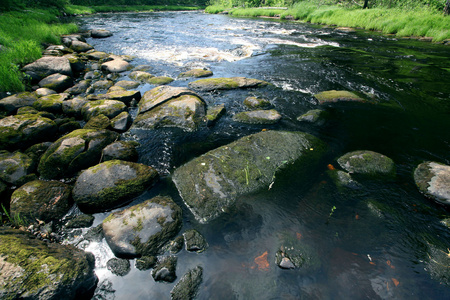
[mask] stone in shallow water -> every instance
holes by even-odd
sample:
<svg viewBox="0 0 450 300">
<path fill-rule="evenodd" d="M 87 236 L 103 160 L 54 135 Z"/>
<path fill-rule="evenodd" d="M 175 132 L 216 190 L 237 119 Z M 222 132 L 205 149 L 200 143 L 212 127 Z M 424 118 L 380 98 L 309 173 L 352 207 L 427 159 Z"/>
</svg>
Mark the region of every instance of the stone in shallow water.
<svg viewBox="0 0 450 300">
<path fill-rule="evenodd" d="M 130 271 L 131 270 L 130 263 L 127 259 L 113 258 L 107 261 L 107 269 L 111 271 L 114 274 L 118 276 L 123 276 L 127 275 Z"/>
<path fill-rule="evenodd" d="M 253 97 L 247 97 L 244 101 L 244 105 L 251 109 L 263 109 L 267 108 L 271 106 L 271 103 L 267 100 L 261 98 Z"/>
<path fill-rule="evenodd" d="M 205 91 L 222 90 L 226 90 L 240 88 L 245 88 L 262 87 L 268 85 L 268 82 L 256 79 L 247 78 L 243 77 L 232 77 L 230 78 L 214 78 L 202 79 L 189 83 L 189 87 L 196 90 Z"/>
<path fill-rule="evenodd" d="M 237 113 L 237 114 L 233 116 L 233 120 L 237 121 L 238 122 L 249 124 L 256 124 L 267 125 L 274 124 L 280 121 L 281 120 L 281 116 L 276 110 L 272 109 L 270 110 L 259 110 L 249 111 Z"/>
<path fill-rule="evenodd" d="M 343 156 L 339 157 L 337 161 L 341 167 L 351 174 L 356 174 L 368 176 L 375 177 L 383 176 L 389 178 L 394 177 L 396 172 L 395 164 L 390 158 L 383 155 L 379 153 L 367 150 L 360 150 L 347 153 Z"/>
<path fill-rule="evenodd" d="M 158 262 L 152 272 L 152 277 L 153 277 L 155 281 L 162 281 L 171 282 L 175 281 L 176 277 L 176 273 L 177 257 L 173 256 L 169 256 L 165 257 L 162 257 Z"/>
<path fill-rule="evenodd" d="M 450 205 L 450 166 L 441 163 L 428 161 L 421 164 L 415 169 L 414 174 L 414 179 L 417 186 L 422 193 L 428 197 L 442 204 Z"/>
<path fill-rule="evenodd" d="M 199 253 L 205 251 L 208 246 L 208 245 L 204 237 L 197 230 L 193 229 L 189 230 L 188 230 L 184 233 L 183 234 L 186 246 L 186 250 L 191 252 L 195 252 Z"/>
<path fill-rule="evenodd" d="M 171 291 L 171 300 L 181 300 L 194 299 L 197 294 L 200 285 L 202 281 L 203 273 L 203 269 L 200 265 L 195 268 L 190 270 L 185 274 L 184 274 L 180 280 Z"/>
<path fill-rule="evenodd" d="M 343 91 L 331 90 L 329 91 L 325 91 L 314 95 L 314 97 L 318 100 L 319 104 L 331 103 L 342 102 L 347 102 L 351 101 L 358 102 L 363 102 L 366 100 L 357 94 L 358 93 L 347 91 Z"/>
<path fill-rule="evenodd" d="M 212 76 L 213 74 L 213 72 L 209 70 L 205 69 L 193 69 L 188 71 L 180 73 L 179 76 L 180 77 L 194 77 L 198 78 Z"/>
</svg>

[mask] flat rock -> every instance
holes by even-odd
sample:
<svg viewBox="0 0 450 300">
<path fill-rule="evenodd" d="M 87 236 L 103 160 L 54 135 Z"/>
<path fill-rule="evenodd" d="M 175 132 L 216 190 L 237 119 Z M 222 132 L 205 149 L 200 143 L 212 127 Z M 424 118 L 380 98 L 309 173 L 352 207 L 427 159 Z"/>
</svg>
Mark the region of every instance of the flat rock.
<svg viewBox="0 0 450 300">
<path fill-rule="evenodd" d="M 121 90 L 111 90 L 111 89 L 105 94 L 101 94 L 89 96 L 90 99 L 97 100 L 115 100 L 120 101 L 124 103 L 128 106 L 129 106 L 134 102 L 139 102 L 141 99 L 141 95 L 140 91 L 128 91 L 120 89 Z"/>
<path fill-rule="evenodd" d="M 181 226 L 181 208 L 176 205 L 170 197 L 164 197 L 158 196 L 126 209 L 113 213 L 103 221 L 102 225 L 105 238 L 115 255 L 119 257 L 128 257 L 151 256 L 155 255 L 161 250 L 162 246 L 178 233 Z"/>
<path fill-rule="evenodd" d="M 94 51 L 92 52 L 86 53 L 86 57 L 91 60 L 99 60 L 108 58 L 110 55 L 107 53 L 99 51 Z"/>
<path fill-rule="evenodd" d="M 183 78 L 184 77 L 193 77 L 197 78 L 208 77 L 213 75 L 213 72 L 209 70 L 205 69 L 193 69 L 188 71 L 180 73 L 179 76 L 179 77 Z"/>
<path fill-rule="evenodd" d="M 368 176 L 373 177 L 383 177 L 390 178 L 394 176 L 396 172 L 395 163 L 388 157 L 376 152 L 365 150 L 360 150 L 347 153 L 337 159 L 338 164 L 345 170 L 351 174 L 355 174 Z"/>
<path fill-rule="evenodd" d="M 103 29 L 94 29 L 90 31 L 90 33 L 92 38 L 105 38 L 109 37 L 113 35 L 111 31 Z"/>
<path fill-rule="evenodd" d="M 281 116 L 276 110 L 272 109 L 270 110 L 258 110 L 242 112 L 238 113 L 233 116 L 233 120 L 239 122 L 249 124 L 263 124 L 265 125 L 274 124 L 280 121 L 281 120 Z"/>
<path fill-rule="evenodd" d="M 74 200 L 78 207 L 84 212 L 91 213 L 109 210 L 127 203 L 150 187 L 158 178 L 158 173 L 151 167 L 141 164 L 117 160 L 112 160 L 98 164 L 83 171 L 76 181 L 72 194 Z"/>
<path fill-rule="evenodd" d="M 186 88 L 180 87 L 160 86 L 148 91 L 144 93 L 143 97 L 139 103 L 139 113 L 144 113 L 167 101 L 177 98 L 184 95 L 189 95 L 194 96 L 200 99 L 202 98 L 198 94 L 191 90 Z"/>
<path fill-rule="evenodd" d="M 36 93 L 25 92 L 12 95 L 2 99 L 0 99 L 0 111 L 6 112 L 8 115 L 13 114 L 21 107 L 32 106 L 34 102 L 38 99 L 38 95 Z"/>
<path fill-rule="evenodd" d="M 127 110 L 127 106 L 123 102 L 115 100 L 97 100 L 95 101 L 90 101 L 85 104 L 82 108 L 81 112 L 85 120 L 88 120 L 93 117 L 102 114 L 106 116 L 111 119 L 115 117 L 121 113 Z"/>
<path fill-rule="evenodd" d="M 302 165 L 301 171 L 297 175 L 304 176 L 315 166 L 326 150 L 325 143 L 313 136 L 302 132 L 266 131 L 244 137 L 232 143 L 210 151 L 203 155 L 181 166 L 174 171 L 172 178 L 176 185 L 181 196 L 186 204 L 200 222 L 204 223 L 215 218 L 228 208 L 233 205 L 240 196 L 265 189 L 270 188 L 274 182 L 274 176 L 287 165 L 295 162 Z"/>
<path fill-rule="evenodd" d="M 62 92 L 67 89 L 73 86 L 73 79 L 69 76 L 58 73 L 47 76 L 39 82 L 39 86 L 42 88 L 46 88 L 51 89 L 57 92 Z"/>
<path fill-rule="evenodd" d="M 314 95 L 314 97 L 318 100 L 319 104 L 331 103 L 342 102 L 366 102 L 364 101 L 366 100 L 356 93 L 355 92 L 345 91 L 329 90 L 331 91 L 325 91 Z"/>
<path fill-rule="evenodd" d="M 243 77 L 232 77 L 230 78 L 214 78 L 202 79 L 189 83 L 189 87 L 196 90 L 202 91 L 225 90 L 240 88 L 249 88 L 267 86 L 268 82 L 256 79 L 252 79 Z"/>
<path fill-rule="evenodd" d="M 422 193 L 428 197 L 442 204 L 446 205 L 450 205 L 450 166 L 441 163 L 428 161 L 418 165 L 414 172 L 414 179 L 417 186 Z"/>
<path fill-rule="evenodd" d="M 28 74 L 37 79 L 38 81 L 50 75 L 58 73 L 69 76 L 73 75 L 71 66 L 68 58 L 64 57 L 42 57 L 34 62 L 23 67 L 22 71 Z"/>
</svg>

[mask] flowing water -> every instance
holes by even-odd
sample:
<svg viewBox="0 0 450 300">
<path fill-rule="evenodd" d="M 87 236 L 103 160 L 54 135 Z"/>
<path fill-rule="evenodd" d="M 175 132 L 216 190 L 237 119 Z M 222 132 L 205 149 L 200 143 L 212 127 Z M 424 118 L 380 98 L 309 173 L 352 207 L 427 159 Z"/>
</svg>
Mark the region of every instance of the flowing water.
<svg viewBox="0 0 450 300">
<path fill-rule="evenodd" d="M 450 164 L 450 47 L 420 41 L 401 39 L 363 31 L 351 32 L 301 23 L 268 19 L 247 19 L 193 12 L 103 14 L 79 18 L 82 27 L 109 29 L 115 36 L 105 39 L 88 40 L 97 50 L 135 56 L 134 65 L 146 64 L 152 66 L 150 73 L 157 76 L 177 77 L 180 72 L 199 67 L 211 69 L 216 77 L 241 76 L 265 80 L 275 85 L 270 88 L 202 93 L 208 105 L 225 104 L 228 113 L 212 128 L 201 128 L 198 132 L 190 133 L 175 129 L 133 130 L 125 134 L 123 138 L 139 141 L 140 162 L 154 166 L 162 176 L 161 181 L 144 195 L 133 201 L 132 205 L 158 194 L 171 195 L 184 210 L 183 230 L 195 228 L 205 236 L 209 244 L 208 250 L 200 254 L 183 251 L 178 254 L 177 277 L 181 277 L 187 270 L 199 265 L 204 268 L 203 280 L 197 299 L 450 299 L 449 267 L 450 230 L 440 222 L 450 215 L 445 209 L 422 196 L 414 185 L 412 171 L 424 159 Z M 176 167 L 205 152 L 262 129 L 302 131 L 316 135 L 329 144 L 330 151 L 323 163 L 305 180 L 299 181 L 294 172 L 278 177 L 272 190 L 240 198 L 235 208 L 206 226 L 198 223 L 184 205 L 170 179 L 170 174 Z M 396 162 L 397 176 L 394 181 L 362 181 L 363 188 L 355 190 L 339 190 L 327 174 L 327 163 L 336 165 L 335 158 L 353 150 L 372 150 L 388 156 Z M 154 282 L 149 271 L 140 271 L 132 266 L 131 272 L 123 277 L 116 276 L 106 269 L 106 262 L 113 255 L 104 241 L 84 246 L 96 255 L 96 272 L 101 281 L 108 280 L 114 293 L 106 294 L 117 299 L 168 299 L 174 284 Z M 312 94 L 330 89 L 360 91 L 368 94 L 378 101 L 376 105 L 363 104 L 339 105 L 330 109 L 330 120 L 321 127 L 296 121 L 296 117 L 317 106 Z M 231 121 L 232 114 L 245 110 L 242 100 L 251 95 L 268 99 L 283 116 L 281 123 L 269 126 L 245 125 Z M 308 269 L 283 270 L 275 265 L 275 254 L 281 244 L 304 248 L 310 260 Z M 185 86 L 194 79 L 176 79 L 171 86 Z M 109 213 L 96 214 L 94 226 L 98 225 Z M 139 87 L 142 93 L 154 87 L 146 84 Z"/>
</svg>

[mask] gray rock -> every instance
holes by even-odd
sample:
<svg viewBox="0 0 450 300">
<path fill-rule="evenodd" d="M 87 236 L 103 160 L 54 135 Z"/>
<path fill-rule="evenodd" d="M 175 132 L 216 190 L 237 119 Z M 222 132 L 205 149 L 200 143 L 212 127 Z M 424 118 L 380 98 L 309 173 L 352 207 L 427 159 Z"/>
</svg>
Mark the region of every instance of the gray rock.
<svg viewBox="0 0 450 300">
<path fill-rule="evenodd" d="M 12 95 L 2 99 L 0 99 L 0 111 L 6 112 L 8 115 L 13 114 L 21 107 L 32 106 L 34 102 L 38 99 L 38 97 L 36 93 L 23 92 L 24 93 L 20 93 Z"/>
<path fill-rule="evenodd" d="M 213 126 L 222 115 L 225 114 L 226 110 L 224 104 L 223 104 L 207 108 L 206 117 L 206 122 L 207 126 Z"/>
<path fill-rule="evenodd" d="M 39 143 L 32 146 L 25 150 L 24 153 L 25 154 L 32 159 L 35 165 L 36 166 L 37 166 L 39 162 L 41 157 L 45 152 L 52 144 L 52 142 L 42 142 L 44 143 Z"/>
<path fill-rule="evenodd" d="M 43 96 L 33 103 L 33 107 L 38 110 L 41 111 L 46 111 L 54 114 L 58 114 L 62 113 L 62 105 L 63 101 L 67 98 L 65 94 L 55 94 L 47 96 Z"/>
<path fill-rule="evenodd" d="M 107 279 L 105 279 L 99 283 L 94 293 L 94 297 L 91 299 L 98 300 L 114 300 L 115 298 L 115 294 L 116 290 L 114 290 L 112 286 L 112 282 Z"/>
<path fill-rule="evenodd" d="M 181 209 L 173 201 L 170 197 L 164 197 L 158 196 L 126 209 L 111 214 L 102 223 L 104 235 L 109 246 L 116 256 L 121 257 L 130 257 L 149 256 L 156 255 L 164 245 L 173 237 L 177 234 L 181 226 Z"/>
<path fill-rule="evenodd" d="M 174 79 L 170 77 L 164 76 L 160 76 L 156 77 L 153 77 L 147 80 L 146 82 L 153 85 L 159 85 L 157 86 L 164 85 L 168 84 L 174 81 Z"/>
<path fill-rule="evenodd" d="M 111 129 L 119 132 L 124 132 L 128 130 L 132 124 L 132 119 L 129 113 L 127 112 L 122 112 L 117 116 L 112 119 L 111 120 Z"/>
<path fill-rule="evenodd" d="M 199 221 L 203 223 L 215 218 L 225 210 L 234 204 L 239 197 L 246 194 L 269 188 L 273 185 L 275 176 L 279 171 L 287 165 L 295 162 L 303 164 L 301 170 L 296 176 L 301 177 L 306 175 L 323 155 L 326 149 L 325 143 L 313 136 L 302 132 L 266 131 L 244 137 L 230 144 L 212 150 L 176 169 L 172 177 L 184 201 Z"/>
<path fill-rule="evenodd" d="M 84 42 L 76 40 L 75 40 L 71 42 L 70 48 L 73 50 L 80 53 L 81 52 L 86 52 L 90 50 L 94 49 L 93 46 L 90 45 Z"/>
<path fill-rule="evenodd" d="M 21 152 L 17 152 L 11 153 L 7 151 L 0 150 L 0 179 L 5 182 L 14 185 L 19 186 L 29 181 L 36 179 L 36 175 L 33 173 L 35 169 L 35 165 L 33 160 L 29 157 Z"/>
<path fill-rule="evenodd" d="M 70 195 L 71 195 L 71 186 L 57 181 L 51 181 L 36 180 L 29 182 L 14 191 L 11 197 L 10 211 L 12 216 L 20 216 L 20 218 L 33 222 L 37 219 L 47 222 L 54 220 L 58 220 L 66 214 L 72 206 Z"/>
<path fill-rule="evenodd" d="M 46 243 L 35 238 L 30 234 L 22 231 L 1 227 L 0 232 L 0 271 L 0 299 L 80 299 L 87 296 L 94 290 L 98 280 L 94 272 L 94 256 L 70 245 L 64 246 L 57 243 Z"/>
<path fill-rule="evenodd" d="M 54 94 L 56 94 L 56 91 L 46 88 L 39 88 L 34 92 L 36 93 L 38 97 L 48 96 Z"/>
<path fill-rule="evenodd" d="M 39 82 L 39 86 L 42 88 L 48 88 L 56 91 L 57 92 L 62 92 L 67 89 L 73 86 L 73 81 L 71 77 L 58 73 L 47 76 Z"/>
<path fill-rule="evenodd" d="M 280 121 L 281 120 L 281 116 L 276 110 L 272 109 L 270 110 L 258 110 L 242 112 L 238 113 L 233 116 L 233 120 L 239 122 L 249 124 L 262 124 L 267 125 L 274 124 Z"/>
<path fill-rule="evenodd" d="M 142 270 L 147 270 L 154 267 L 157 261 L 156 257 L 154 256 L 143 256 L 141 257 L 136 259 L 135 266 L 138 269 L 144 271 Z"/>
<path fill-rule="evenodd" d="M 113 35 L 111 31 L 103 29 L 94 29 L 90 31 L 92 39 L 93 38 L 105 38 L 109 37 Z"/>
<path fill-rule="evenodd" d="M 41 177 L 45 179 L 59 179 L 72 176 L 79 171 L 87 168 L 96 164 L 100 161 L 101 153 L 102 149 L 114 141 L 118 138 L 118 134 L 107 130 L 80 129 L 72 132 L 62 137 L 53 143 L 41 158 L 38 168 Z"/>
<path fill-rule="evenodd" d="M 92 52 L 86 53 L 87 58 L 91 60 L 102 60 L 107 59 L 110 55 L 107 53 L 99 51 L 94 51 Z"/>
<path fill-rule="evenodd" d="M 184 77 L 196 77 L 194 78 L 208 77 L 213 75 L 213 72 L 209 70 L 205 69 L 193 69 L 188 71 L 187 71 L 179 74 L 179 77 L 183 78 Z"/>
<path fill-rule="evenodd" d="M 337 159 L 338 164 L 345 170 L 351 174 L 355 174 L 368 176 L 373 177 L 384 177 L 389 178 L 394 177 L 396 172 L 395 163 L 389 158 L 379 153 L 371 151 L 365 150 L 350 152 L 342 156 Z"/>
<path fill-rule="evenodd" d="M 127 259 L 113 258 L 107 261 L 107 269 L 111 271 L 114 274 L 118 276 L 123 276 L 127 275 L 130 271 L 131 270 L 130 263 Z"/>
<path fill-rule="evenodd" d="M 111 73 L 119 73 L 124 72 L 131 69 L 132 67 L 128 62 L 122 59 L 114 59 L 114 60 L 106 62 L 101 65 L 101 69 L 104 71 Z"/>
<path fill-rule="evenodd" d="M 110 80 L 100 80 L 96 82 L 91 86 L 96 90 L 106 90 L 115 84 Z"/>
<path fill-rule="evenodd" d="M 115 86 L 121 87 L 127 90 L 137 88 L 140 84 L 140 83 L 135 81 L 121 80 L 116 83 Z"/>
<path fill-rule="evenodd" d="M 72 219 L 71 219 L 65 224 L 66 228 L 87 228 L 92 226 L 95 219 L 95 217 L 91 215 L 87 214 L 83 214 L 77 216 Z"/>
<path fill-rule="evenodd" d="M 84 212 L 91 213 L 105 211 L 122 205 L 132 200 L 132 198 L 142 193 L 151 186 L 158 178 L 158 173 L 151 167 L 141 164 L 117 160 L 113 160 L 104 162 L 89 168 L 83 171 L 76 181 L 72 194 L 74 200 L 78 207 Z"/>
<path fill-rule="evenodd" d="M 428 161 L 418 165 L 414 172 L 414 179 L 417 186 L 422 193 L 428 197 L 442 204 L 446 205 L 450 205 L 450 166 L 441 163 Z"/>
<path fill-rule="evenodd" d="M 198 292 L 199 287 L 202 282 L 203 278 L 203 271 L 202 267 L 198 266 L 195 268 L 190 270 L 185 274 L 184 274 L 180 280 L 171 291 L 171 300 L 190 300 L 195 298 Z"/>
<path fill-rule="evenodd" d="M 91 80 L 83 80 L 79 82 L 72 87 L 64 91 L 72 95 L 77 95 L 85 93 L 90 86 L 91 82 Z"/>
<path fill-rule="evenodd" d="M 38 81 L 50 75 L 58 73 L 69 76 L 73 75 L 71 66 L 68 58 L 64 57 L 42 57 L 34 62 L 23 67 L 21 70 L 27 74 L 31 74 L 31 76 L 36 78 Z"/>
<path fill-rule="evenodd" d="M 328 114 L 325 110 L 317 109 L 313 109 L 315 110 L 311 110 L 302 115 L 297 118 L 297 120 L 303 122 L 316 123 L 320 125 L 324 123 L 325 123 L 325 119 Z"/>
<path fill-rule="evenodd" d="M 200 253 L 206 250 L 208 246 L 208 244 L 203 236 L 196 230 L 194 228 L 183 233 L 183 236 L 185 241 L 186 249 L 187 251 Z"/>
<path fill-rule="evenodd" d="M 266 109 L 270 107 L 271 105 L 271 104 L 268 100 L 255 97 L 247 97 L 244 101 L 244 105 L 251 109 Z"/>
<path fill-rule="evenodd" d="M 151 74 L 144 71 L 133 71 L 127 76 L 131 79 L 141 82 L 148 82 L 150 79 L 155 77 L 155 76 Z"/>
<path fill-rule="evenodd" d="M 92 100 L 115 100 L 120 101 L 124 103 L 128 106 L 133 102 L 137 102 L 141 100 L 141 93 L 138 91 L 128 91 L 119 89 L 115 89 L 111 90 L 111 89 L 105 94 L 92 95 L 88 97 Z"/>
<path fill-rule="evenodd" d="M 27 114 L 23 115 L 10 116 L 2 119 L 0 119 L 0 149 L 6 149 L 25 148 L 37 143 L 53 139 L 58 129 L 56 125 L 52 120 L 33 114 Z"/>
<path fill-rule="evenodd" d="M 115 100 L 97 100 L 95 101 L 90 101 L 85 104 L 82 108 L 81 112 L 85 120 L 88 120 L 93 117 L 102 114 L 106 116 L 110 119 L 114 118 L 121 113 L 127 110 L 127 106 L 123 102 Z"/>
<path fill-rule="evenodd" d="M 78 118 L 82 118 L 82 107 L 89 102 L 84 98 L 79 97 L 64 101 L 63 100 L 62 106 L 62 110 L 64 114 Z"/>
<path fill-rule="evenodd" d="M 68 54 L 63 56 L 68 59 L 73 73 L 84 73 L 86 69 L 86 63 L 84 59 L 78 55 L 76 54 Z"/>
<path fill-rule="evenodd" d="M 333 103 L 340 102 L 365 102 L 365 99 L 361 97 L 358 93 L 354 92 L 346 91 L 341 91 L 331 90 L 329 91 L 325 91 L 314 95 L 314 97 L 318 100 L 319 104 Z"/>
<path fill-rule="evenodd" d="M 232 77 L 230 78 L 214 78 L 202 79 L 189 83 L 189 87 L 193 89 L 202 91 L 225 90 L 243 88 L 262 87 L 268 85 L 268 82 L 256 79 L 252 79 L 243 77 Z"/>
<path fill-rule="evenodd" d="M 102 73 L 100 71 L 96 70 L 92 71 L 88 71 L 84 76 L 84 79 L 92 79 L 90 80 L 94 79 L 97 79 L 101 77 L 102 75 Z"/>
<path fill-rule="evenodd" d="M 171 282 L 175 281 L 176 277 L 176 273 L 177 257 L 173 256 L 167 256 L 169 257 L 164 257 L 160 259 L 157 263 L 155 267 L 152 271 L 152 277 L 153 277 L 155 281 L 160 281 Z"/>
<path fill-rule="evenodd" d="M 81 34 L 71 34 L 69 35 L 64 35 L 61 37 L 62 39 L 63 44 L 68 47 L 72 44 L 73 41 L 78 41 L 87 42 Z"/>
<path fill-rule="evenodd" d="M 139 146 L 139 143 L 132 141 L 117 141 L 105 147 L 102 152 L 103 161 L 116 160 L 120 160 L 136 162 L 138 159 L 138 153 L 135 147 Z"/>
<path fill-rule="evenodd" d="M 110 119 L 106 116 L 102 114 L 98 115 L 97 115 L 89 119 L 89 121 L 85 124 L 83 128 L 86 129 L 108 129 L 110 126 Z"/>
</svg>

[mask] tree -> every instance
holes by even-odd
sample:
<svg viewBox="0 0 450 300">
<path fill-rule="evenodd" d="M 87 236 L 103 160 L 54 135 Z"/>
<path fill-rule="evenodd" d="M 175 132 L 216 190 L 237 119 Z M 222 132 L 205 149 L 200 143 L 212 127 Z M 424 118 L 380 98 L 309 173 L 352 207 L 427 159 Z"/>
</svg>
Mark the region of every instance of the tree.
<svg viewBox="0 0 450 300">
<path fill-rule="evenodd" d="M 368 7 L 368 0 L 365 0 L 364 2 L 363 9 L 369 8 Z M 450 1 L 450 0 L 447 0 L 449 1 Z"/>
<path fill-rule="evenodd" d="M 450 15 L 450 0 L 447 0 L 444 8 L 444 15 Z"/>
</svg>

